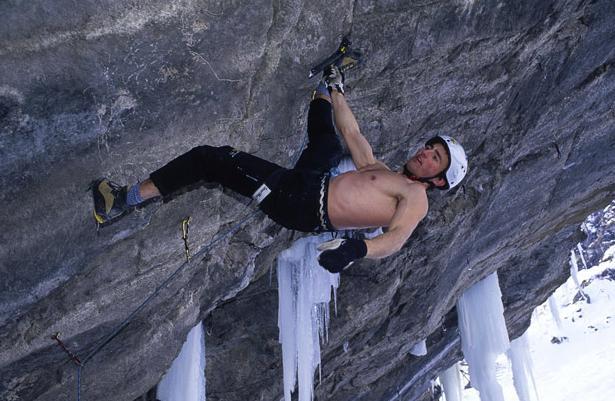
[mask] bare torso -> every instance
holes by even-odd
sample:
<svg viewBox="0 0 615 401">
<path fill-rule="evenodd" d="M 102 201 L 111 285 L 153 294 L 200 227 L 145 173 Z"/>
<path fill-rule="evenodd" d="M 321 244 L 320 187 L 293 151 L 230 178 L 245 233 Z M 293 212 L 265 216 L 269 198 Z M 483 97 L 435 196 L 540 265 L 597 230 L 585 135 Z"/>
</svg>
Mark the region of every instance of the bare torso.
<svg viewBox="0 0 615 401">
<path fill-rule="evenodd" d="M 333 226 L 338 229 L 354 228 L 385 227 L 389 225 L 398 207 L 400 190 L 409 186 L 423 188 L 421 184 L 414 182 L 402 175 L 391 171 L 384 164 L 378 163 L 332 178 L 329 185 L 328 202 L 328 215 Z M 416 207 L 420 210 L 427 210 L 427 195 L 418 197 L 413 204 L 409 204 L 405 207 Z M 425 193 L 424 190 L 414 192 Z"/>
</svg>

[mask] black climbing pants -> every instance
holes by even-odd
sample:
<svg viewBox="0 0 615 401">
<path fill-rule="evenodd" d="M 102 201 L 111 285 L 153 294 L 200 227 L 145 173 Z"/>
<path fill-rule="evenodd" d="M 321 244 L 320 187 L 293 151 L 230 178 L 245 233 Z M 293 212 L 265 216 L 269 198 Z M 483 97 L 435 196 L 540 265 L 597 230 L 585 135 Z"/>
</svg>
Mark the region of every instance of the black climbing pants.
<svg viewBox="0 0 615 401">
<path fill-rule="evenodd" d="M 264 183 L 272 192 L 259 203 L 260 208 L 272 219 L 287 228 L 307 232 L 333 231 L 327 213 L 328 173 L 330 169 L 338 164 L 342 156 L 342 147 L 336 134 L 332 119 L 331 104 L 323 99 L 315 99 L 310 104 L 308 116 L 308 143 L 293 169 L 286 169 L 276 164 L 237 150 L 229 146 L 215 147 L 205 145 L 196 147 L 173 160 L 149 176 L 163 196 L 167 197 L 205 183 L 217 183 L 247 197 L 252 197 Z"/>
</svg>

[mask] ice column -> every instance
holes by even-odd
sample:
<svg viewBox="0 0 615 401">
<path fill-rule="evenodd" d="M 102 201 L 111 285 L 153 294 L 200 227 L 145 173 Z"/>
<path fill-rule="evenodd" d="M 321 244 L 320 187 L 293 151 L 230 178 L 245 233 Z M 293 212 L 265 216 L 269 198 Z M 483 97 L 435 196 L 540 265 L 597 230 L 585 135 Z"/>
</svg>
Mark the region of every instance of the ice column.
<svg viewBox="0 0 615 401">
<path fill-rule="evenodd" d="M 513 382 L 519 401 L 532 401 L 532 399 L 538 400 L 538 396 L 532 370 L 532 363 L 527 336 L 527 332 L 518 338 L 512 341 L 508 355 L 512 365 L 513 377 Z M 531 394 L 535 395 L 535 398 L 531 397 Z"/>
<path fill-rule="evenodd" d="M 572 248 L 570 257 L 571 269 L 570 268 L 571 275 L 579 293 L 584 300 L 587 300 L 586 296 L 581 287 L 578 277 L 578 266 L 574 249 L 573 250 Z"/>
<path fill-rule="evenodd" d="M 462 401 L 462 388 L 459 367 L 457 363 L 455 364 L 440 374 L 439 378 L 443 388 L 446 400 L 447 401 Z"/>
<path fill-rule="evenodd" d="M 320 364 L 320 340 L 326 340 L 329 320 L 329 306 L 332 290 L 334 295 L 339 283 L 339 275 L 330 273 L 317 264 L 317 245 L 332 238 L 330 234 L 300 238 L 290 248 L 279 254 L 277 268 L 279 303 L 278 316 L 279 340 L 282 345 L 284 388 L 284 401 L 291 401 L 291 394 L 298 382 L 298 401 L 311 401 L 313 393 L 313 377 L 316 369 Z"/>
<path fill-rule="evenodd" d="M 507 351 L 509 347 L 509 340 L 503 313 L 504 312 L 498 280 L 497 273 L 494 273 L 467 290 L 458 301 L 457 306 L 463 354 L 468 363 L 471 382 L 474 388 L 478 390 L 482 401 L 504 401 L 502 389 L 496 379 L 495 373 L 497 356 Z"/>
<path fill-rule="evenodd" d="M 585 259 L 583 255 L 583 249 L 581 243 L 577 243 L 577 249 L 579 253 L 579 255 L 583 264 L 584 268 L 587 269 L 588 267 Z"/>
<path fill-rule="evenodd" d="M 164 375 L 157 388 L 157 398 L 161 401 L 205 401 L 205 343 L 202 323 L 198 323 L 189 333 L 186 341 L 183 345 L 180 353 L 173 362 L 168 372 Z"/>
<path fill-rule="evenodd" d="M 554 320 L 559 331 L 562 332 L 563 328 L 562 321 L 560 317 L 558 304 L 554 294 L 552 294 L 548 299 L 548 303 L 551 314 Z"/>
<path fill-rule="evenodd" d="M 570 260 L 571 266 L 570 272 L 574 282 L 576 286 L 579 291 L 581 290 L 580 283 L 578 277 L 578 266 L 576 258 L 576 255 L 573 248 L 573 250 L 571 250 Z"/>
</svg>

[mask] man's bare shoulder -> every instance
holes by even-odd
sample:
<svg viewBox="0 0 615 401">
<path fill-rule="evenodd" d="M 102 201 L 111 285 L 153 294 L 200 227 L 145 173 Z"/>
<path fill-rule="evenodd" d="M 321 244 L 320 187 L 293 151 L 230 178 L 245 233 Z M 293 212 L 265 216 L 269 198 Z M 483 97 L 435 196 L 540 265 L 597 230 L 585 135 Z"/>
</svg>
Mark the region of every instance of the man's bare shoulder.
<svg viewBox="0 0 615 401">
<path fill-rule="evenodd" d="M 414 181 L 409 180 L 404 177 L 405 181 L 405 185 L 401 187 L 402 196 L 408 200 L 407 207 L 411 208 L 421 219 L 427 214 L 429 205 L 426 188 L 422 183 Z"/>
</svg>

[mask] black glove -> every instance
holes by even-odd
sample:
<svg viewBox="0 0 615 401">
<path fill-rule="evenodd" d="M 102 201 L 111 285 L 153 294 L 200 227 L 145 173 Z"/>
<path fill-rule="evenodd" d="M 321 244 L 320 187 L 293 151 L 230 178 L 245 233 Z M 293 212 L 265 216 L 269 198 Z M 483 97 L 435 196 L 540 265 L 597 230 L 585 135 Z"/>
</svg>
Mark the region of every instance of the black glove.
<svg viewBox="0 0 615 401">
<path fill-rule="evenodd" d="M 330 93 L 334 90 L 337 90 L 339 93 L 344 94 L 344 75 L 337 66 L 332 65 L 324 69 L 323 75 L 323 79 Z"/>
<path fill-rule="evenodd" d="M 363 240 L 351 239 L 336 239 L 323 243 L 318 246 L 318 250 L 323 252 L 318 257 L 319 264 L 332 273 L 338 273 L 350 266 L 353 262 L 366 256 L 367 252 L 367 245 Z"/>
</svg>

